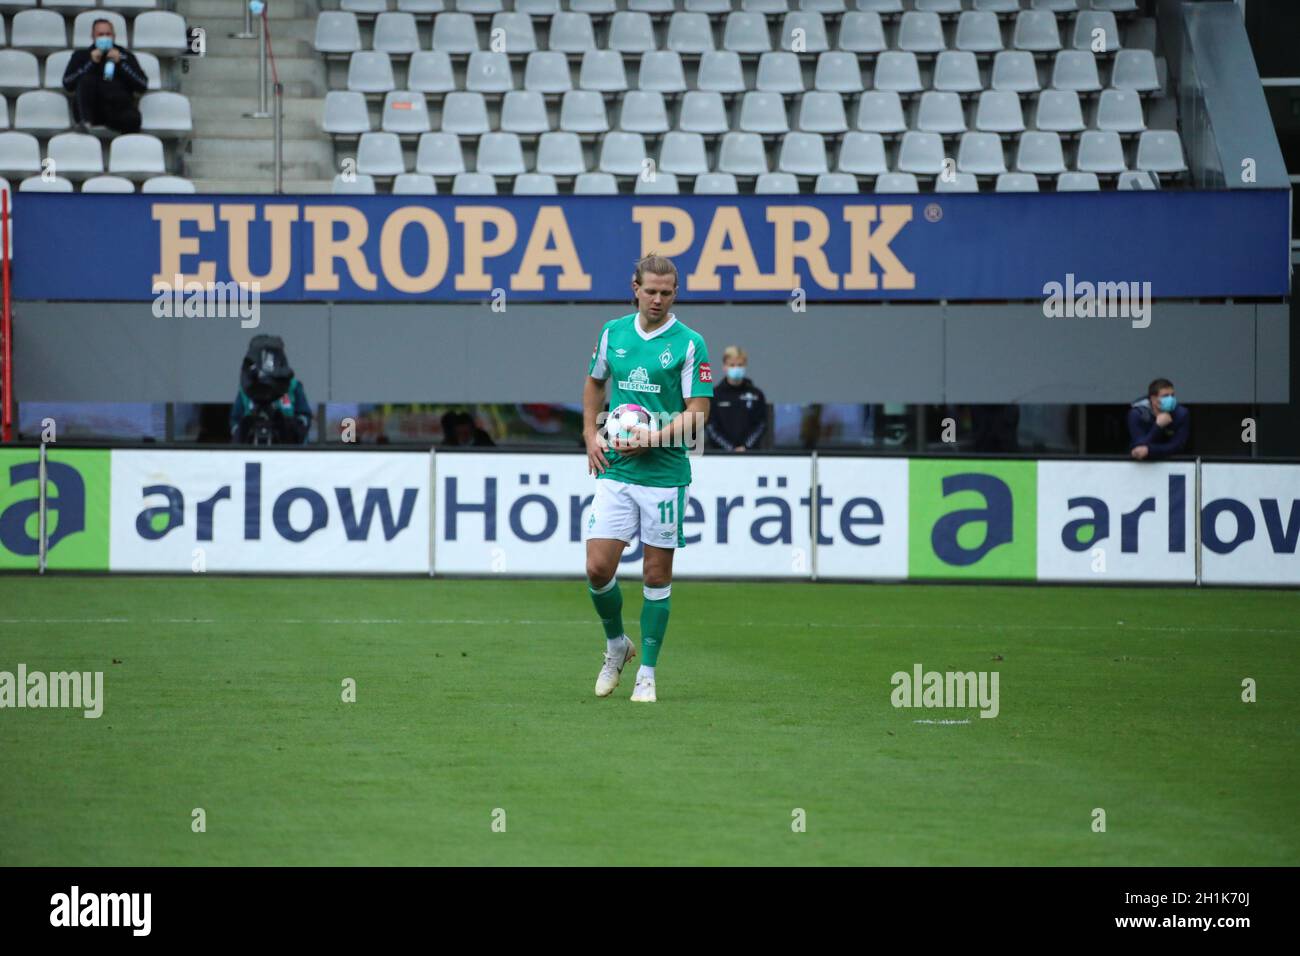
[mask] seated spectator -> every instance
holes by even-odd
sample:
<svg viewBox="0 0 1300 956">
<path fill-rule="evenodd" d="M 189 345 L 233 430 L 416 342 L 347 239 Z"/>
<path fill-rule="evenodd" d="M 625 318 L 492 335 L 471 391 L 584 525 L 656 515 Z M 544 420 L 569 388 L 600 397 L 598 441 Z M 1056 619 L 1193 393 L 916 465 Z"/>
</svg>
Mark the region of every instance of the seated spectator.
<svg viewBox="0 0 1300 956">
<path fill-rule="evenodd" d="M 106 126 L 120 133 L 136 133 L 141 128 L 141 115 L 136 103 L 135 94 L 145 92 L 148 85 L 147 77 L 132 53 L 114 43 L 115 34 L 112 22 L 107 19 L 96 19 L 92 26 L 92 47 L 74 51 L 68 62 L 62 81 L 65 91 L 74 96 L 74 114 L 79 124 Z"/>
<path fill-rule="evenodd" d="M 764 395 L 747 376 L 747 353 L 738 346 L 733 345 L 726 348 L 723 354 L 724 380 L 715 385 L 713 399 L 706 428 L 709 447 L 735 452 L 743 452 L 756 448 L 766 433 L 768 420 L 767 403 Z"/>
<path fill-rule="evenodd" d="M 1173 384 L 1168 379 L 1158 378 L 1150 383 L 1147 397 L 1134 401 L 1129 409 L 1127 422 L 1130 438 L 1130 453 L 1135 460 L 1153 460 L 1177 454 L 1186 446 L 1190 432 L 1190 412 L 1186 407 L 1178 405 Z"/>
<path fill-rule="evenodd" d="M 448 411 L 442 416 L 443 446 L 493 446 L 494 442 L 487 432 L 478 426 L 470 415 L 462 411 Z"/>
</svg>

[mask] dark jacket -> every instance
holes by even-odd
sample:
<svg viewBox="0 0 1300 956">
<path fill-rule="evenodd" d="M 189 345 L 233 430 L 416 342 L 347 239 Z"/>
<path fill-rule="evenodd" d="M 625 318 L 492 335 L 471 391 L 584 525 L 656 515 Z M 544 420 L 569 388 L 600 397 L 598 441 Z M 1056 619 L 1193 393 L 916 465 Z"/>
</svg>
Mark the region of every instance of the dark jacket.
<svg viewBox="0 0 1300 956">
<path fill-rule="evenodd" d="M 307 439 L 313 417 L 313 412 L 301 382 L 295 378 L 290 382 L 289 391 L 271 406 L 276 427 L 276 439 L 284 443 L 303 443 Z M 246 419 L 254 409 L 250 399 L 241 388 L 232 406 L 230 418 L 232 440 L 241 443 L 248 441 Z"/>
<path fill-rule="evenodd" d="M 111 97 L 127 97 L 135 93 L 144 93 L 148 86 L 148 78 L 134 56 L 126 48 L 114 45 L 121 56 L 111 80 L 104 80 L 103 75 L 104 65 L 107 60 L 107 55 L 97 64 L 91 58 L 92 47 L 76 50 L 69 59 L 62 81 L 65 92 L 74 93 L 81 79 L 88 74 L 97 76 L 105 94 Z"/>
<path fill-rule="evenodd" d="M 738 386 L 725 379 L 715 385 L 706 430 L 710 447 L 723 449 L 729 451 L 741 445 L 751 450 L 758 446 L 767 429 L 767 404 L 764 394 L 747 377 Z"/>
<path fill-rule="evenodd" d="M 1171 414 L 1172 420 L 1168 426 L 1161 427 L 1156 424 L 1156 414 L 1152 411 L 1148 396 L 1132 402 L 1128 414 L 1127 423 L 1130 436 L 1130 450 L 1140 445 L 1148 446 L 1148 458 L 1153 459 L 1177 454 L 1186 447 L 1190 433 L 1190 412 L 1184 405 L 1177 405 Z"/>
</svg>

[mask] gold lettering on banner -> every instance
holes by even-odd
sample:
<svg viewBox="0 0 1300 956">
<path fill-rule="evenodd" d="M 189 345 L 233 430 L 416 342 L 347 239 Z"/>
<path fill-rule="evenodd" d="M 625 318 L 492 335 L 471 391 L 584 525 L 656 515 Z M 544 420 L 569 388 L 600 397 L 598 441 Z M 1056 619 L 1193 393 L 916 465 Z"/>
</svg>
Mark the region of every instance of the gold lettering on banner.
<svg viewBox="0 0 1300 956">
<path fill-rule="evenodd" d="M 716 270 L 725 267 L 737 268 L 733 286 L 736 291 L 787 289 L 791 285 L 783 276 L 760 273 L 738 206 L 721 206 L 716 209 L 694 272 L 687 279 L 687 291 L 720 291 L 722 282 Z"/>
<path fill-rule="evenodd" d="M 313 269 L 304 279 L 304 291 L 338 291 L 340 287 L 339 277 L 334 268 L 334 260 L 342 259 L 354 284 L 365 291 L 377 291 L 379 281 L 366 262 L 362 247 L 369 234 L 368 219 L 361 210 L 354 207 L 337 205 L 311 205 L 304 208 L 304 220 L 313 225 Z M 344 237 L 334 238 L 334 225 L 343 223 L 347 227 Z"/>
<path fill-rule="evenodd" d="M 261 293 L 272 292 L 282 287 L 289 277 L 293 265 L 292 224 L 298 220 L 298 207 L 291 204 L 268 204 L 263 206 L 263 218 L 271 224 L 270 245 L 270 260 L 268 271 L 262 274 L 252 273 L 249 262 L 249 227 L 256 217 L 257 206 L 250 204 L 222 203 L 219 208 L 219 218 L 228 224 L 228 265 L 230 278 L 238 283 L 259 283 Z"/>
<path fill-rule="evenodd" d="M 766 217 L 774 226 L 774 280 L 779 279 L 781 287 L 791 289 L 804 284 L 794 271 L 794 261 L 801 258 L 807 263 L 812 279 L 823 288 L 831 290 L 838 289 L 838 275 L 831 270 L 824 251 L 830 232 L 829 220 L 821 210 L 812 206 L 768 206 Z M 796 222 L 808 225 L 808 234 L 804 239 L 795 240 L 794 235 Z"/>
<path fill-rule="evenodd" d="M 880 226 L 873 233 L 870 226 L 877 218 L 877 206 L 845 206 L 842 217 L 850 224 L 850 272 L 844 276 L 844 289 L 849 290 L 874 290 L 878 288 L 878 276 L 870 269 L 873 257 L 879 262 L 883 275 L 883 289 L 915 289 L 916 275 L 908 271 L 890 248 L 890 244 L 902 229 L 912 218 L 912 206 L 906 205 L 880 206 Z"/>
<path fill-rule="evenodd" d="M 179 274 L 183 282 L 192 280 L 203 283 L 215 281 L 216 263 L 209 261 L 199 262 L 196 273 L 184 273 L 181 266 L 182 257 L 200 253 L 200 240 L 198 236 L 181 236 L 182 223 L 196 222 L 200 232 L 212 232 L 215 228 L 214 205 L 210 203 L 153 203 L 151 207 L 152 218 L 159 223 L 159 271 L 151 278 L 154 286 L 163 285 L 169 288 Z"/>
<path fill-rule="evenodd" d="M 694 220 L 687 210 L 676 206 L 632 206 L 632 220 L 641 225 L 641 241 L 639 257 L 653 252 L 669 258 L 685 253 L 694 242 Z M 664 226 L 672 226 L 671 239 L 664 234 Z"/>
<path fill-rule="evenodd" d="M 546 266 L 557 266 L 561 268 L 556 284 L 557 291 L 590 291 L 592 287 L 592 276 L 584 271 L 565 217 L 560 206 L 541 206 L 538 211 L 518 272 L 511 275 L 511 289 L 517 291 L 540 291 L 544 289 L 544 280 L 539 268 Z"/>
<path fill-rule="evenodd" d="M 386 280 L 397 290 L 406 293 L 428 292 L 440 284 L 446 275 L 449 257 L 449 240 L 446 225 L 439 215 L 427 207 L 409 206 L 397 209 L 389 216 L 382 227 L 380 242 L 380 265 Z M 402 239 L 406 226 L 416 224 L 424 230 L 428 247 L 427 259 L 424 270 L 416 275 L 409 274 L 404 267 L 401 254 Z"/>
<path fill-rule="evenodd" d="M 464 226 L 463 248 L 464 252 L 463 271 L 455 276 L 454 288 L 458 291 L 490 291 L 493 287 L 492 276 L 483 271 L 484 259 L 502 255 L 514 247 L 517 236 L 517 226 L 515 218 L 507 209 L 488 206 L 457 206 L 455 214 L 456 221 Z M 489 242 L 484 239 L 484 227 L 488 222 L 496 227 L 496 236 Z"/>
</svg>

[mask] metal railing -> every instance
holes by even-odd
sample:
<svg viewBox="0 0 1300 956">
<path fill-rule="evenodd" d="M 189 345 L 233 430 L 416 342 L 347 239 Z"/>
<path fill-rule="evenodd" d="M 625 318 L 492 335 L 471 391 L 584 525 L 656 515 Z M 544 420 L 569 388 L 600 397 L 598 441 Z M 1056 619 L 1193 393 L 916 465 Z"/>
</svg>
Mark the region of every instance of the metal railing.
<svg viewBox="0 0 1300 956">
<path fill-rule="evenodd" d="M 245 115 L 250 118 L 268 118 L 272 120 L 273 155 L 273 192 L 280 195 L 283 191 L 283 85 L 278 78 L 278 72 L 270 37 L 268 5 L 260 0 L 250 0 L 244 3 L 245 23 L 242 32 L 229 35 L 237 39 L 250 39 L 255 37 L 258 41 L 257 70 L 258 106 L 254 111 Z M 257 30 L 253 30 L 252 19 L 256 15 L 258 20 Z M 268 91 L 268 65 L 270 86 Z"/>
</svg>

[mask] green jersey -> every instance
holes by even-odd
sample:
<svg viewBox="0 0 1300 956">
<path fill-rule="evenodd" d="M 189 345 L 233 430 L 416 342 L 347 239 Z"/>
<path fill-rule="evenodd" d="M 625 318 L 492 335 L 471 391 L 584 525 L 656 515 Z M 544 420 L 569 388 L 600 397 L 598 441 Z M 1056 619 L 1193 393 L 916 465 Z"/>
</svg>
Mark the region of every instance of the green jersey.
<svg viewBox="0 0 1300 956">
<path fill-rule="evenodd" d="M 626 403 L 641 405 L 651 413 L 656 430 L 684 412 L 687 398 L 713 396 L 713 385 L 704 338 L 671 315 L 652 334 L 643 331 L 637 312 L 607 322 L 603 327 L 589 365 L 589 376 L 601 381 L 611 380 L 609 410 Z M 609 450 L 606 456 L 610 466 L 600 477 L 651 487 L 678 487 L 690 484 L 691 472 L 685 445 L 653 447 L 641 455 L 626 457 Z M 702 427 L 692 434 L 702 437 Z"/>
</svg>

